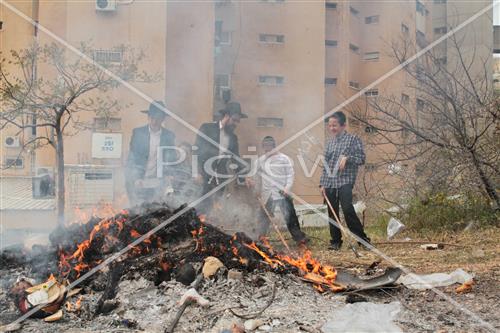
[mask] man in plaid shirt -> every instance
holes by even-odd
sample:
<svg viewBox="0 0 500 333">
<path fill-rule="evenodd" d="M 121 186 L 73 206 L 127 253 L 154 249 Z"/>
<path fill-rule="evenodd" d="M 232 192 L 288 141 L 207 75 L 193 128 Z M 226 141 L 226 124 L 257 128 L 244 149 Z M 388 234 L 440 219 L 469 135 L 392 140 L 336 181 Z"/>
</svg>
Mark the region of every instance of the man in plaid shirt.
<svg viewBox="0 0 500 333">
<path fill-rule="evenodd" d="M 365 164 L 365 155 L 361 140 L 355 135 L 346 132 L 346 117 L 343 112 L 338 111 L 328 118 L 328 129 L 332 136 L 328 141 L 325 148 L 324 155 L 326 164 L 320 179 L 320 188 L 323 195 L 329 200 L 338 217 L 340 204 L 348 227 L 353 233 L 369 243 L 370 240 L 365 233 L 362 225 L 356 213 L 352 203 L 352 191 L 356 178 L 359 166 Z M 337 250 L 341 249 L 342 241 L 340 229 L 330 223 L 331 244 L 330 249 Z M 328 207 L 329 216 L 335 221 L 333 213 Z"/>
</svg>

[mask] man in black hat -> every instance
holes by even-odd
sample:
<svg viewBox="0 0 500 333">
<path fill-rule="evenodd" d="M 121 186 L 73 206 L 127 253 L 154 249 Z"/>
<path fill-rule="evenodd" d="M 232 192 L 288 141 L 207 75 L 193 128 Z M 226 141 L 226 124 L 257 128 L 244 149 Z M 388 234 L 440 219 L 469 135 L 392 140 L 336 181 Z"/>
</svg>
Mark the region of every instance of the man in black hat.
<svg viewBox="0 0 500 333">
<path fill-rule="evenodd" d="M 145 201 L 149 201 L 153 200 L 162 184 L 160 176 L 168 176 L 168 170 L 161 170 L 160 174 L 157 171 L 158 159 L 157 161 L 159 147 L 174 147 L 175 143 L 175 135 L 170 131 L 161 126 L 167 115 L 164 103 L 160 101 L 154 101 L 150 105 L 148 110 L 140 111 L 148 115 L 148 125 L 140 127 L 134 129 L 131 137 L 129 154 L 127 162 L 126 185 L 127 192 L 131 206 Z M 174 161 L 176 157 L 174 148 L 164 150 L 163 158 L 163 162 Z"/>
<path fill-rule="evenodd" d="M 240 104 L 236 102 L 229 102 L 223 110 L 219 111 L 222 117 L 221 121 L 202 124 L 197 135 L 195 145 L 198 149 L 192 153 L 198 155 L 198 170 L 199 180 L 203 182 L 202 196 L 206 194 L 221 183 L 227 179 L 223 175 L 228 175 L 230 171 L 229 166 L 234 161 L 234 157 L 239 155 L 238 139 L 234 131 L 242 118 L 249 118 L 241 110 Z M 213 198 L 206 198 L 199 209 L 204 210 L 209 210 L 213 203 Z M 216 192 L 220 195 L 223 189 L 220 189 Z M 212 139 L 207 141 L 206 137 Z"/>
</svg>

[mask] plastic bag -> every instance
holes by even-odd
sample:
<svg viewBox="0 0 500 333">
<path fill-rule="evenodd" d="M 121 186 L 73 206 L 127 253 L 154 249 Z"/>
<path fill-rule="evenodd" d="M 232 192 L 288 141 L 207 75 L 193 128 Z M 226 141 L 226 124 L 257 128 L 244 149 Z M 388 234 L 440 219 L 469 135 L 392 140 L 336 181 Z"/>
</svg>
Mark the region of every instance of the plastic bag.
<svg viewBox="0 0 500 333">
<path fill-rule="evenodd" d="M 402 222 L 398 220 L 393 217 L 391 217 L 387 226 L 387 233 L 388 239 L 390 239 L 394 237 L 394 236 L 405 228 L 405 226 Z"/>
<path fill-rule="evenodd" d="M 365 203 L 362 201 L 358 201 L 354 204 L 353 204 L 356 214 L 361 215 L 365 211 L 367 207 Z"/>
<path fill-rule="evenodd" d="M 339 309 L 334 310 L 330 318 L 321 328 L 322 333 L 336 333 L 359 332 L 403 332 L 393 321 L 401 310 L 401 306 L 399 302 L 394 302 L 387 304 L 379 304 L 368 302 L 362 302 L 347 305 Z"/>
<path fill-rule="evenodd" d="M 411 274 L 405 275 L 399 278 L 397 282 L 402 284 L 411 289 L 420 289 L 420 290 L 433 288 L 434 287 L 441 287 L 448 286 L 453 284 L 458 283 L 462 284 L 473 279 L 473 275 L 467 273 L 461 269 L 458 269 L 449 274 L 445 273 L 436 273 L 423 275 Z"/>
</svg>

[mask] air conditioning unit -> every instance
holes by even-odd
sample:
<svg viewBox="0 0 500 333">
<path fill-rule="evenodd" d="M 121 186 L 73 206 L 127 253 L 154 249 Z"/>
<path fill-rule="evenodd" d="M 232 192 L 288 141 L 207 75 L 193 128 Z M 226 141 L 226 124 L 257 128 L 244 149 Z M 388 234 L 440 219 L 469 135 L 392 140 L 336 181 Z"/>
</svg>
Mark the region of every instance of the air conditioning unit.
<svg viewBox="0 0 500 333">
<path fill-rule="evenodd" d="M 96 0 L 95 3 L 96 12 L 97 11 L 114 11 L 116 10 L 117 2 L 116 0 Z"/>
<path fill-rule="evenodd" d="M 4 140 L 4 146 L 10 148 L 16 148 L 20 147 L 20 141 L 19 137 L 15 136 L 6 136 Z"/>
</svg>

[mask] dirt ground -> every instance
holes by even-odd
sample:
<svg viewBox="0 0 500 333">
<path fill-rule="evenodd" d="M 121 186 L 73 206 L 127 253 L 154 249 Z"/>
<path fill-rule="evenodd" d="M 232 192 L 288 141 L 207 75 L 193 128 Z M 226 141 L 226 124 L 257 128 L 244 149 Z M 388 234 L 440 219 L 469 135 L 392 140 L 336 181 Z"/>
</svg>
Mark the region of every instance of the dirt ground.
<svg viewBox="0 0 500 333">
<path fill-rule="evenodd" d="M 401 325 L 408 331 L 476 332 L 488 330 L 478 326 L 478 320 L 483 320 L 492 325 L 496 331 L 500 330 L 500 265 L 500 228 L 489 228 L 457 233 L 437 233 L 423 238 L 417 234 L 405 233 L 399 235 L 399 239 L 392 242 L 403 241 L 399 244 L 385 244 L 389 241 L 371 233 L 374 245 L 382 252 L 398 263 L 417 274 L 449 273 L 459 268 L 475 275 L 474 284 L 471 293 L 457 294 L 455 290 L 457 285 L 438 289 L 455 301 L 455 305 L 430 290 L 420 291 L 403 288 L 385 293 L 378 292 L 365 295 L 377 302 L 386 301 L 391 298 L 399 301 L 407 310 L 426 322 L 408 320 Z M 307 231 L 313 240 L 311 247 L 316 257 L 337 267 L 344 267 L 363 273 L 363 270 L 375 261 L 381 260 L 376 254 L 366 251 L 361 251 L 363 257 L 357 258 L 345 245 L 339 253 L 326 250 L 329 235 L 326 229 L 311 229 Z M 419 241 L 433 243 L 440 242 L 454 245 L 446 245 L 440 250 L 425 250 L 420 248 L 421 244 L 409 243 Z M 380 267 L 391 266 L 387 261 L 382 260 Z M 402 240 L 408 237 L 412 239 L 407 244 Z"/>
</svg>

